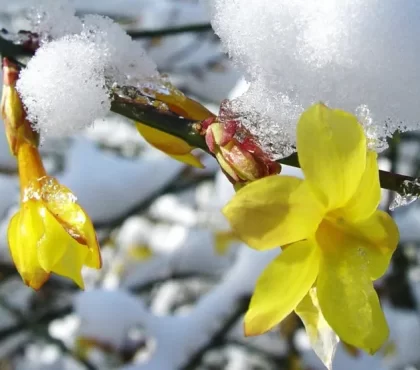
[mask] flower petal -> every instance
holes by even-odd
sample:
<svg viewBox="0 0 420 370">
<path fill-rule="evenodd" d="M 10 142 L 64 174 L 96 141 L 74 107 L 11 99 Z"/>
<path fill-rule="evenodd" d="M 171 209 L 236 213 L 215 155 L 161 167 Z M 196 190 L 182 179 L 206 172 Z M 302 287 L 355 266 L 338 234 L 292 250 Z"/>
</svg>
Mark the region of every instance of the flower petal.
<svg viewBox="0 0 420 370">
<path fill-rule="evenodd" d="M 154 94 L 158 100 L 163 102 L 169 107 L 170 111 L 188 119 L 200 121 L 204 120 L 210 117 L 214 117 L 214 114 L 208 110 L 208 109 L 198 102 L 188 97 L 171 85 L 169 88 L 169 94 L 163 94 L 156 91 Z"/>
<path fill-rule="evenodd" d="M 303 299 L 296 308 L 296 313 L 301 319 L 304 325 L 312 347 L 315 352 L 320 359 L 329 370 L 332 370 L 332 364 L 339 338 L 326 321 L 320 309 L 317 295 L 316 288 L 311 288 L 307 295 Z"/>
<path fill-rule="evenodd" d="M 366 167 L 362 177 L 358 188 L 353 196 L 343 209 L 344 217 L 351 222 L 355 222 L 367 219 L 369 217 L 374 213 L 380 204 L 381 194 L 381 189 L 379 179 L 379 172 L 377 158 L 377 153 L 368 150 L 366 162 Z"/>
<path fill-rule="evenodd" d="M 79 244 L 87 246 L 88 250 L 88 255 L 85 262 L 86 266 L 97 269 L 101 268 L 102 263 L 101 259 L 100 250 L 93 224 L 86 212 L 76 201 L 77 200 L 73 193 L 68 188 L 61 184 L 54 178 L 46 176 L 39 180 L 42 188 L 42 199 L 49 212 L 51 213 L 69 235 Z M 60 258 L 59 256 L 56 261 L 49 260 L 49 270 Z"/>
<path fill-rule="evenodd" d="M 68 246 L 66 249 L 62 259 L 55 265 L 53 266 L 52 271 L 57 274 L 71 279 L 82 289 L 84 289 L 84 283 L 81 271 L 87 256 L 88 252 L 86 246 L 75 243 Z"/>
<path fill-rule="evenodd" d="M 218 255 L 226 255 L 229 250 L 230 246 L 236 242 L 238 242 L 238 238 L 233 232 L 229 230 L 230 231 L 215 231 L 214 234 L 214 244 L 215 250 Z"/>
<path fill-rule="evenodd" d="M 86 239 L 86 243 L 89 252 L 84 263 L 88 267 L 96 269 L 100 269 L 102 266 L 102 261 L 100 247 L 97 238 L 95 230 L 91 220 L 86 214 L 84 210 L 80 207 L 81 211 L 85 213 L 86 217 L 85 222 L 83 226 L 83 231 Z"/>
<path fill-rule="evenodd" d="M 44 226 L 37 212 L 37 203 L 33 201 L 29 201 L 23 203 L 19 212 L 14 215 L 9 224 L 8 233 L 9 249 L 15 265 L 25 284 L 36 290 L 40 289 L 43 284 L 48 280 L 50 274 L 43 269 L 38 261 L 37 250 L 37 242 L 43 237 L 44 231 Z"/>
<path fill-rule="evenodd" d="M 371 279 L 369 255 L 364 252 L 370 247 L 359 240 L 323 223 L 317 233 L 317 239 L 322 251 L 322 255 L 317 282 L 317 292 L 320 306 L 323 314 L 328 323 L 341 339 L 346 342 L 373 354 L 383 345 L 389 334 L 389 330 Z"/>
<path fill-rule="evenodd" d="M 265 268 L 257 282 L 255 290 L 251 300 L 250 306 L 245 316 L 245 335 L 259 335 L 269 330 L 281 321 L 292 312 L 307 293 L 315 281 L 318 273 L 319 259 L 319 250 L 316 245 L 309 241 L 305 240 L 289 246 Z"/>
<path fill-rule="evenodd" d="M 399 242 L 399 233 L 397 225 L 390 215 L 382 211 L 376 211 L 372 216 L 365 220 L 354 225 L 368 246 L 369 247 L 361 249 L 366 255 L 371 278 L 375 280 L 382 276 L 386 271 L 389 266 L 391 258 Z"/>
<path fill-rule="evenodd" d="M 177 160 L 192 166 L 200 168 L 204 168 L 204 167 L 200 160 L 190 153 L 193 148 L 185 141 L 177 137 L 151 127 L 139 122 L 136 122 L 136 127 L 138 131 L 150 145 Z"/>
<path fill-rule="evenodd" d="M 40 264 L 44 270 L 58 274 L 72 279 L 77 285 L 83 289 L 84 287 L 81 271 L 87 257 L 89 250 L 87 246 L 79 243 L 67 232 L 56 218 L 50 213 L 46 207 L 40 208 L 40 216 L 43 218 L 46 232 L 44 236 L 38 243 L 38 259 Z"/>
<path fill-rule="evenodd" d="M 269 176 L 251 183 L 240 189 L 223 210 L 233 229 L 238 236 L 253 248 L 263 250 L 281 246 L 305 239 L 315 232 L 323 216 L 323 209 L 303 181 L 297 178 L 286 176 Z"/>
<path fill-rule="evenodd" d="M 306 180 L 319 199 L 330 210 L 344 206 L 354 196 L 366 167 L 366 138 L 362 127 L 358 122 L 356 117 L 344 111 L 330 109 L 322 104 L 316 104 L 303 113 L 297 125 L 297 146 L 299 161 Z"/>
<path fill-rule="evenodd" d="M 191 153 L 187 153 L 189 154 L 175 155 L 168 154 L 170 157 L 178 161 L 186 164 L 190 166 L 202 169 L 206 167 L 201 163 L 200 159 Z"/>
</svg>

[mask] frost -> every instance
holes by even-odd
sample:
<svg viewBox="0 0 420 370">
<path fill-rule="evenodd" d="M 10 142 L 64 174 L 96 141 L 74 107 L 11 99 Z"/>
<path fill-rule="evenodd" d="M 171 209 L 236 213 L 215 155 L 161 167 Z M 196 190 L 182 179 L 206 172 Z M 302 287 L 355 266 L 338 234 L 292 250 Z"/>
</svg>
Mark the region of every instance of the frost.
<svg viewBox="0 0 420 370">
<path fill-rule="evenodd" d="M 417 178 L 412 181 L 407 180 L 403 182 L 402 189 L 401 193 L 397 193 L 391 204 L 389 208 L 392 211 L 400 207 L 409 205 L 416 201 L 419 197 L 420 187 L 420 178 Z"/>
<path fill-rule="evenodd" d="M 32 12 L 33 30 L 41 33 L 43 44 L 22 72 L 17 86 L 28 113 L 28 117 L 36 130 L 42 131 L 43 136 L 61 136 L 71 134 L 90 125 L 97 119 L 103 118 L 109 111 L 111 104 L 108 90 L 115 84 L 141 87 L 143 83 L 150 83 L 150 80 L 159 78 L 155 63 L 147 56 L 140 44 L 132 40 L 119 25 L 108 18 L 97 15 L 89 15 L 80 20 L 68 2 L 45 0 L 39 3 Z"/>
<path fill-rule="evenodd" d="M 66 35 L 78 33 L 81 31 L 82 25 L 80 19 L 74 15 L 76 12 L 74 8 L 68 1 L 62 0 L 42 0 L 28 10 L 27 17 L 30 23 L 32 31 L 40 34 L 42 39 L 45 41 L 51 38 L 55 39 Z"/>
<path fill-rule="evenodd" d="M 34 128 L 41 131 L 46 136 L 58 136 L 70 134 L 91 124 L 98 118 L 105 117 L 110 108 L 110 101 L 105 83 L 104 64 L 101 52 L 97 49 L 93 43 L 77 35 L 65 37 L 43 45 L 29 62 L 27 68 L 23 70 L 17 84 L 17 88 L 21 95 L 27 110 L 28 118 L 33 124 Z"/>
<path fill-rule="evenodd" d="M 418 43 L 420 4 L 417 0 L 407 0 L 402 7 L 400 1 L 329 0 L 318 2 L 278 0 L 209 0 L 212 16 L 212 24 L 236 66 L 240 68 L 251 85 L 249 91 L 232 102 L 232 109 L 243 117 L 243 124 L 258 136 L 267 149 L 279 156 L 290 154 L 295 144 L 295 125 L 301 111 L 317 101 L 322 101 L 332 107 L 354 112 L 362 110 L 369 113 L 370 122 L 367 130 L 378 152 L 386 146 L 384 139 L 396 130 L 413 130 L 420 127 L 418 98 L 420 91 L 418 72 L 419 47 Z"/>
</svg>

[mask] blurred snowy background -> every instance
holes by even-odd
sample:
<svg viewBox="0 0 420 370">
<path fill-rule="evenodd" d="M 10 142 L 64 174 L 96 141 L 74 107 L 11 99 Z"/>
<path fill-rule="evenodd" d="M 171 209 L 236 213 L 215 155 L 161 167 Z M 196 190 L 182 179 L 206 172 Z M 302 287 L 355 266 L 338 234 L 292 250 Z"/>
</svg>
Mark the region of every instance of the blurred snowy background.
<svg viewBox="0 0 420 370">
<path fill-rule="evenodd" d="M 224 369 L 228 370 L 323 369 L 311 350 L 302 325 L 295 316 L 290 316 L 281 326 L 261 337 L 243 338 L 242 321 L 256 277 L 277 251 L 258 254 L 232 238 L 220 210 L 233 194 L 233 188 L 220 172 L 214 160 L 201 153 L 206 169 L 200 170 L 189 168 L 161 154 L 143 141 L 130 121 L 113 114 L 79 136 L 45 142 L 41 148 L 49 171 L 76 194 L 96 225 L 101 244 L 104 266 L 100 272 L 85 270 L 86 292 L 80 292 L 68 281 L 53 277 L 38 294 L 24 286 L 11 262 L 7 246 L 6 233 L 9 219 L 16 210 L 19 198 L 15 161 L 9 154 L 4 132 L 0 135 L 0 370 L 77 370 L 88 369 L 163 370 Z M 79 14 L 96 13 L 112 17 L 130 31 L 177 87 L 190 96 L 199 100 L 216 113 L 222 99 L 236 97 L 246 91 L 247 85 L 223 53 L 215 33 L 204 26 L 197 32 L 158 36 L 150 31 L 194 25 L 208 25 L 209 19 L 205 8 L 195 0 L 76 0 L 75 4 Z M 376 284 L 391 328 L 391 339 L 377 355 L 370 357 L 343 345 L 339 346 L 334 365 L 336 370 L 378 369 L 420 369 L 420 283 L 419 250 L 420 204 L 395 209 L 394 214 L 401 231 L 401 243 L 388 274 Z M 390 149 L 382 154 L 381 168 L 415 176 L 420 172 L 420 139 L 414 134 L 405 134 L 390 143 Z M 18 29 L 25 26 L 24 9 L 36 0 L 1 0 L 0 5 L 0 27 Z M 384 191 L 382 207 L 388 208 L 394 195 Z M 285 166 L 282 173 L 300 176 L 300 170 Z"/>
</svg>

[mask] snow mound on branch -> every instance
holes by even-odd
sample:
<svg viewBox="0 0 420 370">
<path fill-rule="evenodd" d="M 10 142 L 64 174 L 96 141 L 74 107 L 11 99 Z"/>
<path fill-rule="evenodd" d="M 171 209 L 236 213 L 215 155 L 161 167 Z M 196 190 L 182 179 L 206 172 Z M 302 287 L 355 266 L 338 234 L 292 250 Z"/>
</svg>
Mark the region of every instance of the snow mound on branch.
<svg viewBox="0 0 420 370">
<path fill-rule="evenodd" d="M 420 55 L 418 44 L 420 4 L 417 0 L 400 1 L 396 0 L 328 0 L 317 2 L 302 0 L 208 0 L 212 16 L 212 24 L 234 62 L 243 72 L 252 85 L 246 93 L 232 102 L 229 108 L 244 118 L 244 125 L 257 135 L 268 150 L 279 157 L 289 154 L 295 145 L 295 128 L 297 120 L 302 111 L 315 102 L 322 101 L 331 107 L 343 109 L 356 113 L 366 128 L 368 136 L 377 140 L 374 146 L 379 151 L 386 146 L 384 139 L 396 130 L 414 130 L 420 127 L 420 111 L 418 100 L 420 93 L 420 79 L 418 73 L 418 62 Z"/>
<path fill-rule="evenodd" d="M 69 134 L 81 129 L 92 123 L 95 119 L 105 117 L 111 107 L 105 82 L 104 71 L 105 67 L 102 55 L 94 43 L 74 34 L 45 44 L 38 51 L 28 64 L 27 68 L 22 71 L 17 86 L 27 110 L 28 118 L 33 124 L 34 128 L 42 132 L 44 136 L 61 136 Z"/>
<path fill-rule="evenodd" d="M 77 18 L 73 9 L 68 3 L 60 1 L 56 4 L 51 0 L 43 0 L 33 10 L 32 17 L 35 31 L 40 32 L 42 40 L 41 46 L 21 74 L 17 86 L 28 114 L 28 118 L 36 130 L 41 131 L 44 137 L 49 137 L 68 135 L 89 126 L 97 119 L 103 118 L 110 111 L 111 103 L 109 91 L 113 84 L 136 86 L 140 87 L 143 83 L 159 77 L 155 64 L 146 54 L 140 44 L 132 40 L 120 26 L 107 17 L 96 15 L 89 15 L 81 19 Z"/>
</svg>

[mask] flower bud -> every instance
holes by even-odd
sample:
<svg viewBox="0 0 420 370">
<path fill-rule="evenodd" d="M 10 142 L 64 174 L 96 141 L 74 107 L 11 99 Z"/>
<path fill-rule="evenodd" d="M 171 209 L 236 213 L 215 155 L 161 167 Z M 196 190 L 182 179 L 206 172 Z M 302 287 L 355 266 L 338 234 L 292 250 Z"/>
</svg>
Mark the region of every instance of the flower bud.
<svg viewBox="0 0 420 370">
<path fill-rule="evenodd" d="M 16 156 L 18 151 L 18 147 L 23 140 L 29 141 L 36 146 L 38 145 L 38 134 L 33 131 L 30 124 L 26 119 L 26 115 L 20 98 L 15 86 L 19 73 L 18 67 L 7 59 L 7 58 L 3 58 L 3 90 L 1 102 L 1 111 L 5 126 L 6 135 L 11 153 Z"/>
<path fill-rule="evenodd" d="M 204 120 L 202 124 L 205 131 L 205 135 L 206 143 L 210 151 L 214 154 L 222 169 L 233 184 L 251 182 L 263 177 L 279 173 L 281 168 L 279 164 L 271 160 L 267 156 L 249 136 L 240 142 L 235 136 L 237 132 L 237 125 L 235 121 L 228 121 L 224 123 L 219 122 L 214 119 Z"/>
<path fill-rule="evenodd" d="M 20 146 L 17 154 L 21 187 L 21 208 L 11 219 L 8 230 L 9 249 L 13 260 L 19 273 L 26 284 L 34 289 L 38 290 L 48 279 L 50 273 L 55 273 L 72 279 L 81 288 L 85 288 L 81 272 L 82 267 L 86 266 L 97 269 L 101 268 L 101 259 L 100 252 L 92 222 L 84 211 L 76 202 L 76 198 L 69 189 L 62 185 L 55 179 L 46 175 L 38 150 L 29 143 L 23 142 Z"/>
</svg>

